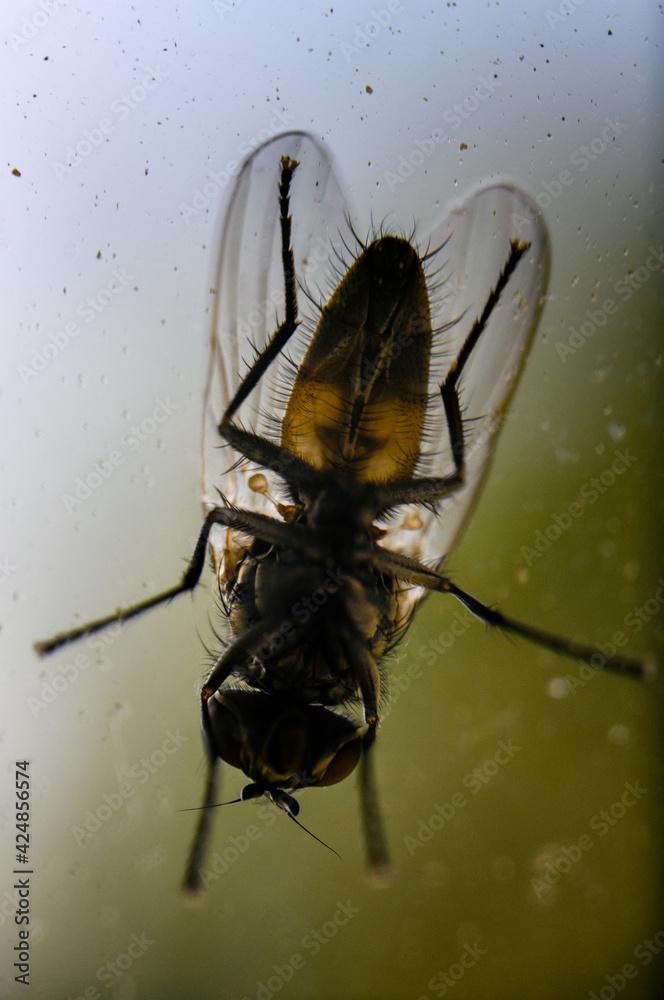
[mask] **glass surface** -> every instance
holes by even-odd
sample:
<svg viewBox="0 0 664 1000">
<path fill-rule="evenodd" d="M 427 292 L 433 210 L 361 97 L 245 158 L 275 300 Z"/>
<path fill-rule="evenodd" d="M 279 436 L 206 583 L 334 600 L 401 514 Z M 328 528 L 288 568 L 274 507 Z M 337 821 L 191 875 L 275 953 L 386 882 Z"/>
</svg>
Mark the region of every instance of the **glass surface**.
<svg viewBox="0 0 664 1000">
<path fill-rule="evenodd" d="M 37 0 L 2 10 L 4 161 L 0 215 L 0 280 L 3 302 L 1 623 L 2 870 L 0 998 L 28 995 L 16 980 L 14 762 L 29 759 L 31 783 L 30 996 L 35 997 L 183 998 L 472 998 L 655 997 L 662 977 L 660 682 L 649 685 L 586 671 L 581 665 L 486 630 L 452 601 L 430 597 L 391 663 L 392 702 L 376 743 L 376 768 L 396 874 L 394 887 L 380 892 L 366 884 L 355 780 L 302 794 L 300 820 L 341 855 L 340 860 L 266 804 L 245 803 L 217 810 L 209 859 L 219 869 L 199 907 L 186 907 L 179 888 L 195 819 L 204 784 L 196 691 L 215 628 L 223 629 L 208 573 L 198 592 L 127 626 L 99 651 L 83 644 L 39 661 L 31 643 L 174 584 L 200 530 L 200 428 L 219 221 L 236 171 L 250 150 L 276 132 L 304 128 L 325 141 L 334 155 L 363 235 L 372 223 L 426 227 L 478 182 L 508 177 L 537 199 L 549 228 L 553 259 L 547 303 L 482 499 L 448 567 L 458 585 L 521 620 L 592 643 L 624 642 L 625 654 L 662 656 L 662 347 L 661 22 L 655 5 L 586 3 L 442 6 L 417 2 L 340 5 L 214 1 L 175 7 L 146 1 L 85 7 Z M 224 772 L 222 799 L 236 797 L 243 778 Z"/>
</svg>

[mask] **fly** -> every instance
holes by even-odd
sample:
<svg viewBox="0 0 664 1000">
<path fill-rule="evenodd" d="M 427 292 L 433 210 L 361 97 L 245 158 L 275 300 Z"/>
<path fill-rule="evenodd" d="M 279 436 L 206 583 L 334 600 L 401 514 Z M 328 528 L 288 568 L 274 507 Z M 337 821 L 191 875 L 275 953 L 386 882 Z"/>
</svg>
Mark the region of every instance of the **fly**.
<svg viewBox="0 0 664 1000">
<path fill-rule="evenodd" d="M 220 246 L 210 369 L 205 404 L 203 492 L 205 520 L 189 566 L 178 585 L 129 608 L 37 644 L 41 655 L 195 589 L 209 548 L 229 633 L 200 691 L 202 726 L 209 765 L 204 801 L 185 876 L 186 889 L 200 888 L 203 852 L 215 797 L 219 759 L 247 775 L 242 800 L 265 795 L 295 820 L 300 808 L 294 792 L 338 783 L 358 768 L 361 811 L 369 871 L 380 880 L 389 874 L 389 857 L 372 770 L 372 750 L 388 685 L 384 661 L 429 591 L 452 595 L 481 620 L 557 652 L 630 675 L 644 676 L 650 667 L 639 660 L 604 656 L 593 648 L 511 619 L 462 590 L 442 570 L 479 493 L 505 413 L 530 347 L 547 283 L 546 233 L 538 211 L 523 192 L 506 183 L 479 188 L 431 232 L 423 254 L 404 236 L 380 232 L 346 264 L 347 247 L 338 240 L 348 214 L 327 152 L 305 133 L 286 133 L 259 147 L 242 166 L 224 224 Z M 220 439 L 237 455 L 221 495 L 215 487 Z M 298 287 L 304 291 L 304 317 L 299 312 Z M 299 207 L 291 225 L 291 192 Z M 337 284 L 324 289 L 332 268 Z"/>
</svg>

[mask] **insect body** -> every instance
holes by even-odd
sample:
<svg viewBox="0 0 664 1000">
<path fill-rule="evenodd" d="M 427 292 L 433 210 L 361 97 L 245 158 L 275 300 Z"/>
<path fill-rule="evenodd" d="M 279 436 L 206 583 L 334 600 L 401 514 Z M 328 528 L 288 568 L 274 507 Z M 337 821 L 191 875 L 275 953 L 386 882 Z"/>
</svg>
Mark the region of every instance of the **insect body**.
<svg viewBox="0 0 664 1000">
<path fill-rule="evenodd" d="M 384 660 L 428 591 L 452 594 L 481 619 L 568 655 L 590 660 L 598 651 L 510 619 L 459 589 L 442 571 L 443 563 L 477 497 L 503 417 L 533 335 L 546 281 L 545 230 L 535 207 L 510 184 L 479 189 L 433 231 L 423 256 L 403 235 L 377 234 L 347 267 L 337 248 L 337 284 L 323 300 L 318 273 L 330 274 L 330 252 L 343 226 L 343 201 L 328 155 L 307 135 L 292 132 L 266 143 L 247 160 L 239 176 L 222 233 L 211 364 L 205 411 L 203 492 L 206 518 L 189 567 L 179 584 L 139 605 L 38 645 L 43 653 L 119 619 L 128 618 L 197 585 L 209 546 L 229 625 L 229 639 L 201 688 L 201 714 L 210 767 L 203 809 L 185 878 L 188 889 L 198 887 L 210 809 L 215 803 L 218 759 L 242 770 L 250 780 L 241 798 L 266 795 L 295 819 L 299 809 L 294 791 L 339 782 L 359 766 L 361 808 L 370 870 L 379 877 L 388 871 L 388 856 L 372 774 L 372 749 L 387 688 Z M 215 493 L 221 440 L 240 458 L 224 482 L 225 496 Z M 639 661 L 602 658 L 606 667 L 638 675 L 645 671 Z M 299 317 L 297 281 L 303 271 L 310 316 Z M 290 196 L 299 207 L 291 225 Z"/>
</svg>

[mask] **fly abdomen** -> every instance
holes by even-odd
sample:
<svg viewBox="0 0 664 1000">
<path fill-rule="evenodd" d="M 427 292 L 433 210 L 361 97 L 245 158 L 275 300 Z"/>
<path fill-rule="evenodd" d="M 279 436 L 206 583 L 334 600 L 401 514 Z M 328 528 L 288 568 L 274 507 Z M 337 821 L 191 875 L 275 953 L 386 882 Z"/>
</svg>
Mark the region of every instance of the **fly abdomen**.
<svg viewBox="0 0 664 1000">
<path fill-rule="evenodd" d="M 428 395 L 429 361 L 432 337 L 428 297 L 422 263 L 408 240 L 387 235 L 374 241 L 353 263 L 325 307 L 296 377 L 282 425 L 282 445 L 318 468 L 334 470 L 353 482 L 384 482 L 411 477 L 419 459 Z"/>
</svg>

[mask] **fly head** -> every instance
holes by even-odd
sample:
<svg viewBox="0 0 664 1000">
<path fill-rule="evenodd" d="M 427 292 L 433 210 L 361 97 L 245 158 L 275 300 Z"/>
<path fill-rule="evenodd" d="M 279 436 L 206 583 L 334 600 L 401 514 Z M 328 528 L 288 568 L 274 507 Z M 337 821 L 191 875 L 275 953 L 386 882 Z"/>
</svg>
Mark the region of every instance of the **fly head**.
<svg viewBox="0 0 664 1000">
<path fill-rule="evenodd" d="M 206 735 L 211 753 L 232 766 L 241 770 L 252 782 L 243 789 L 242 799 L 253 798 L 264 794 L 291 815 L 297 815 L 298 804 L 289 792 L 309 786 L 322 787 L 337 783 L 353 772 L 361 756 L 361 726 L 345 715 L 319 705 L 308 704 L 292 694 L 276 695 L 253 690 L 230 688 L 218 690 L 208 699 L 205 724 Z"/>
</svg>

